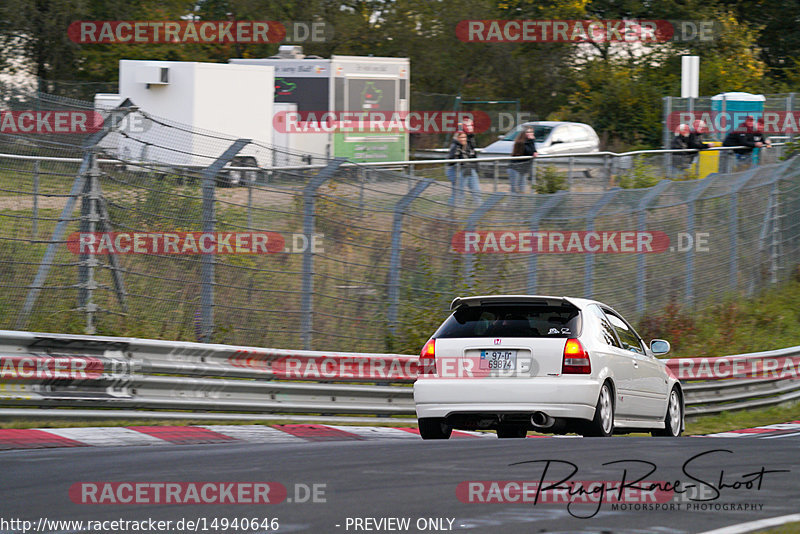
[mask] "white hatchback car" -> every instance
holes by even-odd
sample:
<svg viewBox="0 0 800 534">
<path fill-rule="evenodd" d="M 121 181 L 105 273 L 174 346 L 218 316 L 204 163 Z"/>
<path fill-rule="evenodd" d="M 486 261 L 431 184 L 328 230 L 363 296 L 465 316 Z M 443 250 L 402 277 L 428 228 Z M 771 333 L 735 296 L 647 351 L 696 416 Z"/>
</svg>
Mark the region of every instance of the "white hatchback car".
<svg viewBox="0 0 800 534">
<path fill-rule="evenodd" d="M 599 152 L 599 138 L 592 127 L 583 123 L 552 121 L 538 121 L 524 123 L 513 129 L 493 143 L 480 150 L 478 157 L 488 157 L 511 156 L 514 141 L 519 132 L 530 127 L 534 128 L 536 150 L 539 156 Z"/>
<path fill-rule="evenodd" d="M 609 436 L 616 433 L 650 431 L 653 435 L 679 436 L 684 428 L 684 398 L 680 382 L 657 357 L 670 352 L 669 342 L 653 339 L 648 348 L 629 324 L 611 308 L 597 301 L 564 297 L 516 295 L 457 297 L 450 306 L 453 311 L 425 345 L 420 356 L 419 376 L 413 387 L 420 434 L 424 439 L 447 439 L 453 429 L 496 429 L 499 438 L 522 438 L 531 430 L 550 433 L 576 432 L 586 436 Z"/>
</svg>

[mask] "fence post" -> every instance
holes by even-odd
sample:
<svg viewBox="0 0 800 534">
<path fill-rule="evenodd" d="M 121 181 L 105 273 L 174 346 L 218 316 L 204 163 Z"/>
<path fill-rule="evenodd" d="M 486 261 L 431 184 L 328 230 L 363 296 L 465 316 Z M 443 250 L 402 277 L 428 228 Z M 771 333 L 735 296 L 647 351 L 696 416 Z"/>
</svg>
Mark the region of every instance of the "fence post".
<svg viewBox="0 0 800 534">
<path fill-rule="evenodd" d="M 246 181 L 247 191 L 247 226 L 248 230 L 253 230 L 253 225 L 252 208 L 253 210 L 252 197 L 253 193 L 252 191 L 254 183 L 248 180 Z"/>
<path fill-rule="evenodd" d="M 403 219 L 409 204 L 436 180 L 433 179 L 420 180 L 394 207 L 394 214 L 391 241 L 388 280 L 388 299 L 389 303 L 388 316 L 389 330 L 393 340 L 397 338 L 397 327 L 399 299 L 400 254 Z M 386 347 L 391 351 L 394 347 Z"/>
<path fill-rule="evenodd" d="M 720 174 L 712 174 L 699 182 L 691 191 L 687 200 L 687 234 L 694 237 L 695 211 L 695 206 L 696 202 L 703 192 L 716 181 Z M 687 304 L 691 309 L 694 305 L 694 246 L 687 251 L 686 267 L 685 298 Z"/>
<path fill-rule="evenodd" d="M 568 161 L 568 175 L 567 180 L 568 184 L 568 190 L 571 190 L 572 186 L 574 166 L 574 158 L 573 156 L 569 156 Z"/>
<path fill-rule="evenodd" d="M 662 180 L 652 188 L 648 192 L 643 198 L 637 208 L 639 212 L 638 221 L 638 232 L 645 232 L 647 229 L 647 210 L 653 202 L 673 183 L 669 180 Z M 646 311 L 645 299 L 646 285 L 646 257 L 644 252 L 640 251 L 637 254 L 637 273 L 636 296 L 636 312 L 640 319 Z"/>
<path fill-rule="evenodd" d="M 34 160 L 33 189 L 33 217 L 31 233 L 31 241 L 36 240 L 38 235 L 38 207 L 39 185 L 39 170 L 40 172 L 39 160 Z"/>
<path fill-rule="evenodd" d="M 57 250 L 61 245 L 78 197 L 84 190 L 86 182 L 86 177 L 92 157 L 91 151 L 111 130 L 114 124 L 126 116 L 130 111 L 131 100 L 127 99 L 118 107 L 123 110 L 123 115 L 114 117 L 110 115 L 104 121 L 102 129 L 89 136 L 84 143 L 84 156 L 70 192 L 39 266 L 35 277 L 29 288 L 25 302 L 17 318 L 16 327 L 19 331 L 27 328 L 31 313 L 48 274 Z"/>
<path fill-rule="evenodd" d="M 501 192 L 490 194 L 490 197 L 471 213 L 467 221 L 465 229 L 466 232 L 474 232 L 476 224 L 485 214 L 508 194 Z M 474 266 L 474 254 L 465 252 L 465 270 L 464 275 L 468 285 L 471 289 L 473 288 Z"/>
<path fill-rule="evenodd" d="M 671 145 L 672 133 L 669 128 L 669 117 L 672 111 L 672 97 L 667 96 L 663 98 L 663 107 L 664 111 L 663 120 L 663 130 L 662 134 L 663 146 L 664 149 L 669 149 Z"/>
<path fill-rule="evenodd" d="M 95 279 L 95 267 L 99 264 L 94 254 L 82 253 L 79 257 L 77 289 L 78 287 L 78 309 L 84 311 L 86 315 L 86 321 L 85 334 L 91 335 L 96 333 L 95 316 L 98 307 L 93 301 L 93 294 L 97 286 Z M 82 194 L 81 211 L 79 229 L 82 234 L 94 234 L 97 230 L 97 224 L 100 220 L 98 208 L 100 194 L 97 181 L 100 174 L 95 151 L 91 150 L 89 154 L 89 166 L 84 187 Z"/>
<path fill-rule="evenodd" d="M 729 203 L 729 231 L 730 247 L 729 257 L 730 261 L 729 266 L 729 285 L 731 290 L 736 290 L 738 285 L 738 194 L 741 189 L 755 174 L 756 170 L 752 170 L 746 173 L 735 182 L 730 192 Z"/>
<path fill-rule="evenodd" d="M 586 231 L 591 232 L 594 228 L 594 220 L 598 214 L 614 197 L 622 189 L 618 187 L 614 187 L 604 193 L 600 199 L 590 209 L 586 216 Z M 584 298 L 592 298 L 593 292 L 594 256 L 591 252 L 586 255 L 584 277 Z"/>
<path fill-rule="evenodd" d="M 313 275 L 314 261 L 312 247 L 308 246 L 303 253 L 301 308 L 301 333 L 304 350 L 311 350 L 313 338 L 312 332 L 313 324 Z M 303 219 L 303 233 L 310 240 L 314 233 L 315 223 L 314 215 L 317 191 L 319 187 L 331 178 L 341 165 L 345 162 L 345 158 L 336 158 L 328 163 L 328 165 L 311 178 L 303 191 L 303 204 L 304 208 Z"/>
<path fill-rule="evenodd" d="M 238 139 L 216 160 L 202 171 L 202 232 L 207 233 L 212 233 L 216 230 L 215 209 L 215 200 L 216 178 L 221 169 L 245 146 L 252 141 L 248 139 Z M 201 254 L 201 271 L 202 275 L 201 288 L 201 342 L 210 343 L 213 337 L 214 325 L 213 307 L 214 301 L 215 254 Z"/>
<path fill-rule="evenodd" d="M 549 196 L 541 208 L 535 209 L 530 222 L 530 226 L 533 233 L 538 232 L 539 225 L 549 212 L 558 206 L 562 200 L 566 197 L 567 191 L 559 191 Z M 538 282 L 537 276 L 538 250 L 532 253 L 529 257 L 528 269 L 527 292 L 531 295 L 535 295 Z"/>
</svg>

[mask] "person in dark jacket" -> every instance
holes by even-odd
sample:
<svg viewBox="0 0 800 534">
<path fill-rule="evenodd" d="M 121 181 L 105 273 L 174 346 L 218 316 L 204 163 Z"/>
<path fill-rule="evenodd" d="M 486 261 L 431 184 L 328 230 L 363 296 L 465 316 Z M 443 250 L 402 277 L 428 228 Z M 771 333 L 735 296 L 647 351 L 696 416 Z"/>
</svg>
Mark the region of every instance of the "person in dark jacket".
<svg viewBox="0 0 800 534">
<path fill-rule="evenodd" d="M 530 170 L 530 160 L 510 162 L 508 170 L 511 193 L 520 193 L 524 192 L 524 181 Z M 511 156 L 536 156 L 535 137 L 534 129 L 529 127 L 519 133 L 515 139 L 512 149 Z"/>
<path fill-rule="evenodd" d="M 762 150 L 771 148 L 771 141 L 765 134 L 765 122 L 763 117 L 760 117 L 756 122 L 753 138 L 754 143 L 762 143 L 762 146 L 753 151 L 753 163 L 758 166 Z"/>
<path fill-rule="evenodd" d="M 690 144 L 691 140 L 690 133 L 690 127 L 686 124 L 680 124 L 671 143 L 670 148 L 674 150 L 687 150 L 691 148 Z M 671 153 L 672 165 L 674 169 L 682 173 L 690 166 L 694 157 L 694 153 L 690 152 L 682 152 L 680 153 Z"/>
<path fill-rule="evenodd" d="M 479 203 L 481 200 L 480 187 L 475 163 L 464 162 L 459 164 L 453 163 L 448 164 L 446 174 L 452 186 L 450 205 L 453 206 L 460 204 L 464 194 L 464 188 L 469 189 L 474 200 Z M 477 157 L 475 149 L 468 141 L 468 134 L 463 131 L 457 131 L 453 138 L 448 155 L 448 159 L 464 160 L 473 159 Z"/>
<path fill-rule="evenodd" d="M 704 120 L 696 119 L 693 123 L 693 127 L 689 135 L 689 148 L 701 150 L 709 148 L 709 145 L 703 141 L 703 134 L 708 133 L 708 128 Z"/>
<path fill-rule="evenodd" d="M 752 163 L 753 148 L 761 148 L 764 142 L 758 139 L 764 139 L 757 134 L 753 116 L 747 116 L 744 121 L 734 130 L 727 135 L 723 141 L 723 146 L 728 147 L 743 147 L 732 151 L 736 154 L 737 168 L 750 167 Z"/>
</svg>

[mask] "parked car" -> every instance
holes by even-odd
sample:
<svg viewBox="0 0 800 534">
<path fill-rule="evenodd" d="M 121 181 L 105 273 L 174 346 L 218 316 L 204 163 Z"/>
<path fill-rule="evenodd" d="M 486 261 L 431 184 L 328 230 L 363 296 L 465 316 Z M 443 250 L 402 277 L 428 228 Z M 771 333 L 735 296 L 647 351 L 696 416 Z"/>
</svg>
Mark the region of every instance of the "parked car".
<svg viewBox="0 0 800 534">
<path fill-rule="evenodd" d="M 537 151 L 539 155 L 551 155 L 599 152 L 599 139 L 593 128 L 587 124 L 571 122 L 547 121 L 523 123 L 480 151 L 479 157 L 488 157 L 511 156 L 514 140 L 519 132 L 530 127 L 534 127 Z"/>
<path fill-rule="evenodd" d="M 453 429 L 495 429 L 499 438 L 522 438 L 531 430 L 548 433 L 577 433 L 587 436 L 609 436 L 614 433 L 647 432 L 661 436 L 679 436 L 684 428 L 684 397 L 680 382 L 657 357 L 669 353 L 668 341 L 653 339 L 648 347 L 622 316 L 601 302 L 578 298 L 518 295 L 458 297 L 451 304 L 452 313 L 436 331 L 422 349 L 419 362 L 419 376 L 414 385 L 414 397 L 420 432 L 423 439 L 448 439 Z"/>
</svg>

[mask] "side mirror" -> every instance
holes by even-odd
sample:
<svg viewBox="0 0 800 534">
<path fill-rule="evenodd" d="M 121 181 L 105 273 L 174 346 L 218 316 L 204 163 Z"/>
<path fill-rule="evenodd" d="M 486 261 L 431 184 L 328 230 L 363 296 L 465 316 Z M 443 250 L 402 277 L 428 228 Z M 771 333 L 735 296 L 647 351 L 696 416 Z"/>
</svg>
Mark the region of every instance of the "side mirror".
<svg viewBox="0 0 800 534">
<path fill-rule="evenodd" d="M 670 352 L 671 347 L 668 341 L 660 339 L 653 339 L 650 343 L 650 348 L 652 353 L 656 356 L 661 356 L 666 354 Z"/>
<path fill-rule="evenodd" d="M 501 134 L 497 136 L 498 141 L 499 140 L 503 140 L 505 136 L 504 134 Z"/>
<path fill-rule="evenodd" d="M 552 145 L 565 142 L 560 138 L 553 138 L 550 144 Z"/>
</svg>

